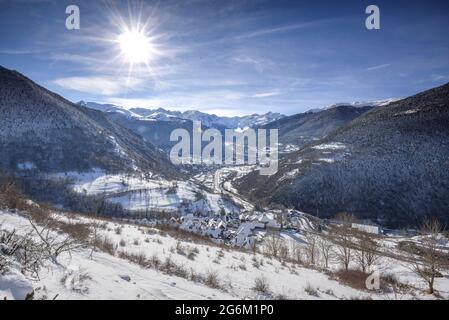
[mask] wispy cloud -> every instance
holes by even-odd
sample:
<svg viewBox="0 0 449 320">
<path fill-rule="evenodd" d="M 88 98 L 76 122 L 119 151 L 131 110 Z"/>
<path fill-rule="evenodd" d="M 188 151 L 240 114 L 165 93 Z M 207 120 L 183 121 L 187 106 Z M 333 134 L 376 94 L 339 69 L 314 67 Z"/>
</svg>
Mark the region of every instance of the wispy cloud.
<svg viewBox="0 0 449 320">
<path fill-rule="evenodd" d="M 365 70 L 368 71 L 372 71 L 381 69 L 386 68 L 392 65 L 389 63 L 387 64 L 383 64 L 370 67 Z"/>
<path fill-rule="evenodd" d="M 431 81 L 437 82 L 440 81 L 448 81 L 449 79 L 449 75 L 432 75 L 431 77 Z"/>
<path fill-rule="evenodd" d="M 106 76 L 88 76 L 84 77 L 71 77 L 61 78 L 51 81 L 55 84 L 63 88 L 84 93 L 106 96 L 111 96 L 128 92 L 129 91 L 139 91 L 143 89 L 145 81 L 141 79 L 131 78 L 118 78 Z"/>
<path fill-rule="evenodd" d="M 335 19 L 328 19 L 324 20 L 317 20 L 308 22 L 300 23 L 293 24 L 276 27 L 260 29 L 255 31 L 242 34 L 235 37 L 232 39 L 238 40 L 251 38 L 268 35 L 276 33 L 286 32 L 290 31 L 295 30 L 306 28 L 319 26 L 335 21 Z"/>
<path fill-rule="evenodd" d="M 257 59 L 246 56 L 241 56 L 243 57 L 234 57 L 231 61 L 241 64 L 247 64 L 252 66 L 257 72 L 262 73 L 271 63 L 267 61 L 264 61 L 260 59 Z"/>
<path fill-rule="evenodd" d="M 85 65 L 97 65 L 100 63 L 104 63 L 104 59 L 101 59 L 89 56 L 77 54 L 65 53 L 58 53 L 52 55 L 51 58 L 54 62 L 58 62 L 59 61 L 64 62 L 68 62 L 77 63 Z"/>
<path fill-rule="evenodd" d="M 0 54 L 13 55 L 22 55 L 33 54 L 34 52 L 30 50 L 12 49 L 3 49 L 5 50 L 0 50 Z"/>
<path fill-rule="evenodd" d="M 265 98 L 269 97 L 278 96 L 282 94 L 278 91 L 274 91 L 272 92 L 266 92 L 254 94 L 252 97 L 255 98 Z"/>
</svg>

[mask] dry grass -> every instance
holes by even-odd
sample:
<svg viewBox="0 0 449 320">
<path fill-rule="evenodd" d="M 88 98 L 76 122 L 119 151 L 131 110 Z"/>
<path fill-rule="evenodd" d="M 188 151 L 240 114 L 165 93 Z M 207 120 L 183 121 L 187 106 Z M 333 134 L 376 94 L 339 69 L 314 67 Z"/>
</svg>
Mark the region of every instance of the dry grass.
<svg viewBox="0 0 449 320">
<path fill-rule="evenodd" d="M 157 270 L 158 270 L 162 263 L 158 256 L 155 254 L 153 254 L 150 258 L 149 263 L 151 267 Z"/>
<path fill-rule="evenodd" d="M 93 241 L 92 245 L 102 251 L 114 256 L 116 252 L 116 247 L 113 242 L 109 238 L 105 237 L 99 237 Z"/>
<path fill-rule="evenodd" d="M 366 273 L 359 270 L 345 270 L 343 269 L 338 271 L 333 274 L 337 280 L 343 284 L 351 287 L 358 290 L 366 290 L 366 279 L 368 278 L 369 274 Z"/>
<path fill-rule="evenodd" d="M 221 287 L 220 281 L 219 280 L 218 273 L 215 271 L 210 271 L 210 270 L 206 272 L 205 280 L 205 285 L 215 289 L 220 289 Z"/>
<path fill-rule="evenodd" d="M 168 235 L 180 241 L 189 242 L 200 244 L 216 245 L 209 237 L 186 231 L 172 226 L 167 224 L 162 224 L 164 225 L 159 225 L 158 228 L 160 231 L 160 235 L 164 236 Z"/>
<path fill-rule="evenodd" d="M 91 232 L 90 225 L 81 223 L 66 223 L 59 221 L 58 220 L 57 226 L 60 231 L 64 233 L 69 235 L 75 239 L 79 240 L 80 242 L 84 242 L 88 241 L 89 237 L 91 236 Z"/>
<path fill-rule="evenodd" d="M 124 259 L 125 259 L 138 265 L 139 265 L 144 268 L 148 268 L 150 267 L 150 263 L 147 259 L 145 255 L 142 253 L 129 253 L 125 251 L 121 251 L 118 253 L 118 257 Z"/>
</svg>

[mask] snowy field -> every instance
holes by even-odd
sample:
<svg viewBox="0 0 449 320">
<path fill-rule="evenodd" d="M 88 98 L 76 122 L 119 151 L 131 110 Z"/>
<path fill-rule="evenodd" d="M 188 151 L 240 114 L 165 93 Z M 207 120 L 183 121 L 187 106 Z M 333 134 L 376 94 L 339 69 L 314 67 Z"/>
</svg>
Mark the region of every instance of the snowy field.
<svg viewBox="0 0 449 320">
<path fill-rule="evenodd" d="M 158 229 L 115 221 L 99 220 L 73 215 L 55 214 L 53 218 L 71 225 L 81 224 L 88 225 L 91 231 L 90 237 L 107 240 L 111 247 L 109 254 L 86 244 L 58 257 L 57 262 L 48 260 L 41 269 L 38 279 L 31 279 L 21 275 L 17 266 L 0 278 L 0 297 L 23 299 L 31 287 L 34 289 L 34 299 L 116 299 L 436 299 L 424 292 L 425 285 L 403 265 L 394 260 L 386 258 L 381 261 L 381 272 L 392 274 L 415 289 L 410 293 L 376 292 L 356 289 L 343 284 L 332 277 L 328 271 L 307 267 L 291 262 L 287 262 L 258 253 L 219 246 L 212 243 L 192 241 Z M 11 230 L 16 229 L 18 233 L 25 234 L 31 230 L 29 221 L 24 217 L 14 213 L 3 211 L 0 215 L 1 229 Z M 436 279 L 436 288 L 443 299 L 449 298 L 449 280 L 447 276 Z M 303 245 L 307 241 L 301 234 L 282 232 L 282 238 L 288 243 Z M 256 282 L 261 279 L 266 283 L 266 291 L 262 292 L 257 290 Z M 138 261 L 158 261 L 160 267 L 148 266 Z M 398 239 L 389 237 L 385 242 L 385 246 L 393 246 Z M 162 266 L 168 263 L 173 271 L 167 272 Z M 335 269 L 339 267 L 333 264 L 330 269 Z M 64 238 L 64 232 L 57 235 Z"/>
<path fill-rule="evenodd" d="M 83 193 L 89 195 L 102 195 L 106 197 L 109 202 L 121 204 L 124 209 L 135 211 L 155 210 L 174 213 L 178 212 L 182 213 L 199 211 L 208 214 L 216 214 L 223 210 L 227 213 L 236 213 L 240 211 L 239 206 L 223 198 L 218 194 L 214 194 L 202 189 L 194 181 L 169 181 L 141 175 L 107 174 L 98 169 L 87 173 L 81 173 L 71 172 L 58 174 L 52 177 L 57 179 L 66 178 L 71 180 L 73 184 L 73 190 L 79 193 Z"/>
</svg>

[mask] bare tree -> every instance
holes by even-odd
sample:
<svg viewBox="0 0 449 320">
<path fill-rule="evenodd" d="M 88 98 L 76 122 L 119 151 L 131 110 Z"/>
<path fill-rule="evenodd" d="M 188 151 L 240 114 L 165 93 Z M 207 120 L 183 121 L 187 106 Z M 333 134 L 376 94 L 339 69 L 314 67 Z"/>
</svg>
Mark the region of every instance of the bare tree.
<svg viewBox="0 0 449 320">
<path fill-rule="evenodd" d="M 1 177 L 0 182 L 0 207 L 4 207 L 12 209 L 21 209 L 20 207 L 23 203 L 23 198 L 22 193 L 15 178 L 7 177 Z"/>
<path fill-rule="evenodd" d="M 291 258 L 297 262 L 298 263 L 302 263 L 302 254 L 301 247 L 298 242 L 294 240 L 290 240 L 289 243 L 290 250 L 289 248 L 289 250 Z"/>
<path fill-rule="evenodd" d="M 341 213 L 336 216 L 336 218 L 341 223 L 332 227 L 330 231 L 332 241 L 336 244 L 335 256 L 338 262 L 341 263 L 346 271 L 349 270 L 349 265 L 352 260 L 353 256 L 352 249 L 354 245 L 353 241 L 353 230 L 351 229 L 352 223 L 355 219 L 351 214 L 345 213 Z"/>
<path fill-rule="evenodd" d="M 255 255 L 257 252 L 257 248 L 258 246 L 256 237 L 255 239 L 254 237 L 252 242 L 250 242 L 250 248 L 253 254 Z"/>
<path fill-rule="evenodd" d="M 54 230 L 51 229 L 49 221 L 42 227 L 38 227 L 30 218 L 29 220 L 30 224 L 37 235 L 40 239 L 43 245 L 42 248 L 46 253 L 48 258 L 52 260 L 54 263 L 58 263 L 57 259 L 59 255 L 65 252 L 70 252 L 79 246 L 76 240 L 69 235 L 63 238 L 56 234 Z"/>
<path fill-rule="evenodd" d="M 334 226 L 331 231 L 332 235 L 331 236 L 332 240 L 336 247 L 335 254 L 336 259 L 344 268 L 347 272 L 349 269 L 349 264 L 351 263 L 353 256 L 352 251 L 353 243 L 353 239 L 352 230 L 347 226 L 344 225 L 340 226 Z"/>
<path fill-rule="evenodd" d="M 269 230 L 266 237 L 265 238 L 264 245 L 266 254 L 267 254 L 276 258 L 280 257 L 280 253 L 282 246 L 283 240 L 279 233 L 275 230 Z"/>
<path fill-rule="evenodd" d="M 441 272 L 449 267 L 449 260 L 448 256 L 439 250 L 438 244 L 438 240 L 444 229 L 436 219 L 425 222 L 421 229 L 421 244 L 417 256 L 411 253 L 409 258 L 412 262 L 410 268 L 414 273 L 427 283 L 428 287 L 428 294 L 434 294 L 434 285 L 435 279 Z"/>
<path fill-rule="evenodd" d="M 278 208 L 279 212 L 276 215 L 276 220 L 278 224 L 279 222 L 280 228 L 281 229 L 285 228 L 284 227 L 284 224 L 286 219 L 285 218 L 285 212 L 282 210 L 286 209 L 281 206 L 279 210 Z"/>
<path fill-rule="evenodd" d="M 279 254 L 280 259 L 283 260 L 288 260 L 289 254 L 289 249 L 285 242 L 283 240 L 280 245 Z"/>
<path fill-rule="evenodd" d="M 318 236 L 311 232 L 306 232 L 305 237 L 307 243 L 305 247 L 305 251 L 307 259 L 307 262 L 312 265 L 316 264 L 317 257 L 319 253 L 318 248 Z"/>
<path fill-rule="evenodd" d="M 379 248 L 379 244 L 375 240 L 371 238 L 369 234 L 364 232 L 358 232 L 357 236 L 356 244 L 359 249 L 354 251 L 354 258 L 362 271 L 365 272 L 369 272 L 372 266 L 379 260 L 380 256 L 378 253 Z"/>
<path fill-rule="evenodd" d="M 331 242 L 326 239 L 322 237 L 321 237 L 318 242 L 318 247 L 322 257 L 323 257 L 324 263 L 325 268 L 328 269 L 329 267 L 329 263 L 333 255 L 332 255 L 334 246 Z"/>
<path fill-rule="evenodd" d="M 91 259 L 93 258 L 93 254 L 95 251 L 97 247 L 98 239 L 98 230 L 100 226 L 100 224 L 99 222 L 95 222 L 91 224 L 91 226 L 93 230 L 91 243 L 92 249 L 91 247 L 91 252 L 89 256 L 90 260 Z"/>
<path fill-rule="evenodd" d="M 104 192 L 102 195 L 97 197 L 96 201 L 94 203 L 94 208 L 93 208 L 95 216 L 99 216 L 103 214 L 104 214 L 105 210 L 107 206 L 107 200 L 106 195 Z"/>
</svg>

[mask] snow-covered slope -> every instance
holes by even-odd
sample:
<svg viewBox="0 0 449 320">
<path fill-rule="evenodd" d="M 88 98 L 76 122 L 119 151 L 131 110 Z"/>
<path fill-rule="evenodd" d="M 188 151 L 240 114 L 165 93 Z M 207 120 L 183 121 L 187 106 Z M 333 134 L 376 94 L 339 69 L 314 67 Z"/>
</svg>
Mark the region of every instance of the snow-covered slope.
<svg viewBox="0 0 449 320">
<path fill-rule="evenodd" d="M 319 112 L 324 110 L 328 110 L 334 108 L 344 106 L 348 106 L 361 108 L 366 107 L 374 107 L 385 106 L 389 104 L 397 101 L 401 99 L 402 98 L 391 98 L 389 99 L 382 100 L 368 101 L 362 101 L 346 102 L 342 102 L 329 105 L 322 108 L 317 108 L 309 110 L 308 112 Z"/>
<path fill-rule="evenodd" d="M 145 142 L 142 138 L 114 122 L 102 112 L 74 104 L 58 95 L 49 91 L 17 72 L 0 67 L 0 155 L 0 168 L 12 171 L 28 168 L 43 172 L 52 172 L 74 170 L 87 170 L 94 167 L 98 167 L 108 170 L 122 172 L 134 170 L 142 170 L 155 172 L 168 176 L 176 176 L 177 172 L 165 155 L 152 144 Z"/>
<path fill-rule="evenodd" d="M 279 134 L 280 150 L 286 153 L 290 153 L 298 150 L 307 144 L 322 138 L 339 128 L 349 123 L 371 109 L 371 106 L 361 106 L 357 107 L 344 105 L 342 106 L 337 106 L 327 109 L 322 109 L 311 112 L 302 113 L 280 119 L 262 127 L 266 129 L 279 129 Z"/>
<path fill-rule="evenodd" d="M 89 102 L 87 103 L 83 101 L 81 101 L 77 104 L 79 105 L 93 109 L 108 113 L 118 113 L 124 115 L 128 117 L 138 118 L 142 118 L 142 116 L 138 114 L 123 108 L 121 108 L 111 104 L 101 104 L 93 102 Z"/>
<path fill-rule="evenodd" d="M 51 179 L 59 179 L 70 180 L 73 190 L 80 194 L 103 196 L 110 202 L 120 204 L 124 209 L 132 211 L 156 211 L 174 214 L 199 213 L 206 215 L 217 215 L 221 212 L 237 214 L 241 210 L 241 206 L 230 199 L 225 198 L 221 195 L 206 191 L 204 188 L 200 188 L 198 183 L 189 180 L 185 181 L 168 180 L 141 174 L 108 174 L 101 170 L 94 170 L 82 173 L 74 172 L 70 172 L 60 173 L 50 176 Z"/>
<path fill-rule="evenodd" d="M 433 216 L 446 225 L 449 221 L 447 210 L 449 203 L 449 173 L 448 169 L 449 149 L 449 83 L 390 104 L 373 108 L 355 118 L 318 140 L 311 143 L 281 159 L 278 172 L 273 176 L 265 177 L 252 173 L 242 180 L 239 190 L 244 194 L 249 192 L 254 198 L 264 198 L 311 213 L 319 212 L 321 217 L 331 217 L 340 212 L 350 212 L 363 219 L 378 220 L 391 227 L 419 225 L 422 219 Z M 327 113 L 348 107 L 337 107 L 320 113 Z"/>
<path fill-rule="evenodd" d="M 387 259 L 382 260 L 382 272 L 394 275 L 413 290 L 404 292 L 384 291 L 369 291 L 350 287 L 341 283 L 331 276 L 330 270 L 337 268 L 334 262 L 327 273 L 311 268 L 307 268 L 292 261 L 283 261 L 263 254 L 223 247 L 182 233 L 162 230 L 152 227 L 108 220 L 99 220 L 73 215 L 54 214 L 52 218 L 64 224 L 68 230 L 86 227 L 90 230 L 82 245 L 58 256 L 57 262 L 46 260 L 39 272 L 39 278 L 32 279 L 27 275 L 16 275 L 15 281 L 9 281 L 17 270 L 13 268 L 0 276 L 0 298 L 23 298 L 25 292 L 31 293 L 30 288 L 34 288 L 34 299 L 224 299 L 419 299 L 435 299 L 422 291 L 424 286 L 410 271 L 395 260 Z M 2 224 L 0 229 L 10 231 L 14 229 L 22 235 L 32 231 L 29 222 L 25 217 L 6 211 L 0 211 Z M 304 250 L 304 237 L 300 234 L 284 233 L 283 240 L 290 244 L 295 243 Z M 448 278 L 437 278 L 436 287 L 443 298 L 447 298 L 449 285 Z M 386 239 L 385 245 L 393 246 L 399 239 Z M 67 234 L 54 232 L 55 236 L 65 238 Z M 102 244 L 96 248 L 89 244 L 94 241 Z M 34 241 L 39 242 L 39 238 L 32 234 Z M 259 285 L 261 281 L 265 283 L 264 289 Z"/>
</svg>

